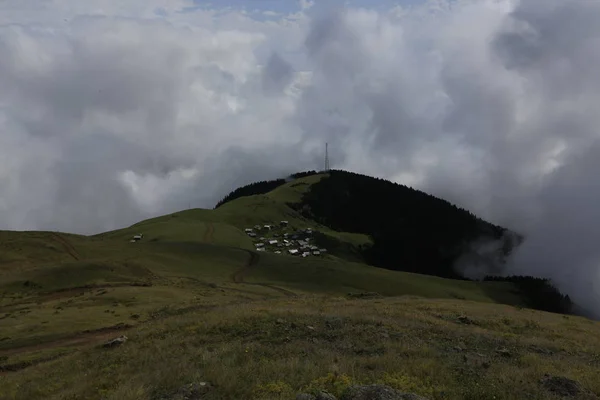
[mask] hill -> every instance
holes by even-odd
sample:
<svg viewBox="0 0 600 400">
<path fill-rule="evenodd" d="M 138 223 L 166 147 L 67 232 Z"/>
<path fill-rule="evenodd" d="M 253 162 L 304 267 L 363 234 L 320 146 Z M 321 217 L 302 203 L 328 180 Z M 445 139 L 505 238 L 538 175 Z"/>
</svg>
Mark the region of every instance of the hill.
<svg viewBox="0 0 600 400">
<path fill-rule="evenodd" d="M 522 238 L 517 234 L 505 228 L 488 223 L 470 212 L 426 193 L 385 180 L 344 171 L 332 170 L 323 175 L 312 171 L 294 175 L 290 178 L 311 176 L 315 178 L 309 181 L 301 179 L 288 184 L 283 179 L 259 182 L 236 189 L 217 204 L 216 211 L 233 201 L 230 209 L 243 205 L 233 200 L 249 197 L 244 203 L 258 204 L 260 200 L 256 196 L 265 196 L 296 211 L 305 220 L 328 228 L 336 232 L 348 232 L 362 234 L 369 238 L 356 248 L 362 260 L 370 264 L 385 268 L 453 278 L 464 278 L 454 267 L 458 260 L 467 256 L 477 256 L 477 262 L 485 264 L 490 269 L 498 267 Z M 477 242 L 496 242 L 497 251 L 477 254 L 477 249 L 472 245 Z M 292 187 L 301 187 L 294 196 L 280 196 Z"/>
<path fill-rule="evenodd" d="M 274 187 L 256 185 L 256 191 L 239 191 L 213 210 L 193 209 L 143 221 L 127 228 L 88 237 L 55 232 L 0 232 L 0 399 L 176 399 L 176 392 L 189 383 L 210 382 L 210 389 L 203 399 L 291 399 L 297 392 L 324 388 L 338 395 L 352 383 L 381 383 L 436 399 L 480 399 L 557 398 L 552 391 L 539 383 L 546 373 L 575 379 L 584 394 L 600 394 L 595 374 L 600 361 L 600 324 L 583 318 L 530 310 L 525 307 L 543 308 L 544 304 L 532 303 L 531 295 L 548 295 L 546 283 L 528 278 L 481 281 L 477 282 L 376 267 L 365 263 L 378 238 L 369 227 L 344 232 L 327 212 L 312 207 L 316 197 L 328 193 L 317 187 L 337 175 L 306 173 Z M 305 257 L 276 254 L 285 237 L 325 246 L 327 252 Z M 98 344 L 125 333 L 130 340 L 115 349 L 105 349 Z M 256 251 L 261 236 L 279 240 L 265 251 Z M 364 203 L 348 201 L 348 213 Z M 479 229 L 494 229 L 481 220 Z M 144 234 L 140 240 L 130 242 L 136 234 Z M 250 237 L 245 229 L 259 233 Z"/>
</svg>

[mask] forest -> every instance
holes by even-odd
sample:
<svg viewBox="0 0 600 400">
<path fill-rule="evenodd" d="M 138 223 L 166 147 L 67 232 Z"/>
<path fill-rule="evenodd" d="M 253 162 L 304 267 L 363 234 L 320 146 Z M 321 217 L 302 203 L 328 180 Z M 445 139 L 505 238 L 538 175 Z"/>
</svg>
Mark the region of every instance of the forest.
<svg viewBox="0 0 600 400">
<path fill-rule="evenodd" d="M 482 220 L 471 213 L 446 201 L 412 188 L 381 179 L 344 171 L 330 170 L 330 176 L 311 186 L 300 204 L 291 205 L 307 217 L 336 230 L 367 234 L 373 239 L 373 245 L 362 250 L 365 261 L 370 264 L 388 269 L 414 272 L 452 278 L 463 278 L 453 267 L 455 262 L 469 247 L 471 242 L 485 238 L 492 240 L 502 240 L 507 230 Z M 493 256 L 500 258 L 501 253 Z"/>
<path fill-rule="evenodd" d="M 492 281 L 511 282 L 517 287 L 521 296 L 525 299 L 527 307 L 551 312 L 566 313 L 571 313 L 573 310 L 573 303 L 568 295 L 564 295 L 547 279 L 528 276 L 510 276 L 506 277 L 490 276 L 485 276 L 484 281 Z"/>
</svg>

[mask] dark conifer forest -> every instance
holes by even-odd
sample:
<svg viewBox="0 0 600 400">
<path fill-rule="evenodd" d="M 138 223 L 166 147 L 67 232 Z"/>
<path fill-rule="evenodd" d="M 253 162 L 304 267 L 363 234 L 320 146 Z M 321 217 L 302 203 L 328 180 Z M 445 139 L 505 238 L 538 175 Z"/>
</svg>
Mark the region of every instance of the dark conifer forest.
<svg viewBox="0 0 600 400">
<path fill-rule="evenodd" d="M 385 180 L 343 171 L 331 170 L 330 176 L 311 186 L 310 191 L 305 195 L 301 204 L 294 206 L 306 216 L 336 230 L 367 234 L 373 239 L 373 246 L 363 249 L 365 261 L 373 265 L 389 269 L 400 270 L 453 278 L 462 278 L 453 268 L 454 263 L 469 247 L 472 242 L 484 238 L 491 240 L 502 240 L 507 229 L 486 222 L 469 212 L 446 201 L 420 191 Z"/>
<path fill-rule="evenodd" d="M 569 296 L 561 294 L 557 288 L 547 279 L 531 277 L 532 276 L 510 276 L 506 277 L 488 276 L 483 280 L 490 281 L 512 282 L 518 288 L 519 292 L 527 303 L 526 306 L 532 308 L 551 312 L 568 313 L 572 312 L 573 304 Z"/>
</svg>

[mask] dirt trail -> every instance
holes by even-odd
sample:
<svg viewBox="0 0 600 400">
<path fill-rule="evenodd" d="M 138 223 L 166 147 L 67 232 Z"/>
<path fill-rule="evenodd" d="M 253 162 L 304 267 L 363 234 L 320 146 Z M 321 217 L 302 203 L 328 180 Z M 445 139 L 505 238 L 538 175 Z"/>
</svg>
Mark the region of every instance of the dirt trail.
<svg viewBox="0 0 600 400">
<path fill-rule="evenodd" d="M 297 297 L 296 293 L 270 284 L 260 283 L 252 283 L 244 281 L 244 277 L 250 272 L 250 268 L 258 264 L 260 257 L 258 253 L 248 250 L 249 257 L 247 261 L 241 268 L 234 272 L 231 278 L 234 283 L 243 283 L 249 285 L 260 286 L 268 288 L 276 291 L 286 296 L 291 297 Z"/>
<path fill-rule="evenodd" d="M 83 286 L 60 289 L 54 291 L 41 293 L 20 299 L 20 300 L 0 306 L 0 310 L 3 312 L 9 312 L 11 307 L 16 307 L 25 304 L 38 303 L 42 303 L 57 300 L 76 297 L 91 294 L 95 291 L 106 289 L 110 289 L 128 287 L 151 287 L 152 283 L 140 282 L 125 282 L 123 283 L 99 284 L 98 285 L 92 284 Z"/>
<path fill-rule="evenodd" d="M 258 264 L 260 257 L 258 253 L 247 250 L 249 257 L 246 263 L 232 275 L 233 282 L 238 283 L 244 283 L 244 277 L 249 273 L 249 269 L 254 266 Z"/>
<path fill-rule="evenodd" d="M 79 255 L 74 247 L 64 238 L 58 234 L 56 233 L 52 233 L 52 237 L 58 242 L 59 242 L 67 253 L 76 260 L 79 260 Z"/>
<path fill-rule="evenodd" d="M 214 241 L 214 225 L 211 223 L 209 223 L 204 235 L 203 240 L 203 242 L 208 243 L 213 243 Z"/>
<path fill-rule="evenodd" d="M 46 342 L 15 347 L 8 349 L 0 350 L 0 356 L 9 356 L 25 352 L 29 352 L 42 350 L 59 347 L 67 347 L 79 345 L 84 345 L 109 339 L 114 337 L 117 333 L 131 328 L 131 325 L 123 324 L 80 332 L 78 334 Z"/>
</svg>

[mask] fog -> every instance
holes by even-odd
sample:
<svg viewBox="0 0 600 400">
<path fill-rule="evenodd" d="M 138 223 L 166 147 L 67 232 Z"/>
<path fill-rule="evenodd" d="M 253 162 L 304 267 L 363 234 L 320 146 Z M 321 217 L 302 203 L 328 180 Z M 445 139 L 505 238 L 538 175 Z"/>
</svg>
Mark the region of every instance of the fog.
<svg viewBox="0 0 600 400">
<path fill-rule="evenodd" d="M 595 175 L 600 163 L 600 112 L 600 3 L 583 0 L 522 0 L 434 1 L 403 7 L 381 2 L 371 9 L 350 6 L 325 8 L 305 1 L 287 13 L 201 7 L 190 1 L 54 1 L 42 6 L 36 1 L 16 0 L 0 4 L 0 227 L 4 229 L 50 229 L 89 234 L 125 226 L 145 218 L 189 207 L 209 207 L 235 187 L 252 181 L 286 177 L 296 171 L 322 168 L 324 143 L 329 142 L 331 166 L 386 178 L 441 196 L 489 220 L 522 233 L 526 238 L 504 272 L 550 277 L 576 301 L 595 311 L 600 309 L 600 245 L 599 211 L 600 185 Z"/>
</svg>

